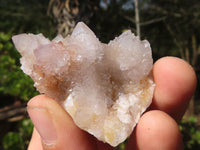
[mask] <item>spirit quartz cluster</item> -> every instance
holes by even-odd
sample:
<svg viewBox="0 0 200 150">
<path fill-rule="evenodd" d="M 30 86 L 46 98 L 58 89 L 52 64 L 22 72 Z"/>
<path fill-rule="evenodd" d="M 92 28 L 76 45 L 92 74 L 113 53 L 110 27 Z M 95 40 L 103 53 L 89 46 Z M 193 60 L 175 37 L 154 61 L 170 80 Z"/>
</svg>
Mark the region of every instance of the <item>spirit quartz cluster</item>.
<svg viewBox="0 0 200 150">
<path fill-rule="evenodd" d="M 95 35 L 84 23 L 80 22 L 75 27 L 72 34 L 64 38 L 60 35 L 51 41 L 40 34 L 23 34 L 17 35 L 12 38 L 17 49 L 22 56 L 21 61 L 21 69 L 33 79 L 35 83 L 34 85 L 40 93 L 43 93 L 53 98 L 59 102 L 71 116 L 77 126 L 93 135 L 100 140 L 108 143 L 113 146 L 116 146 L 127 138 L 131 134 L 141 115 L 151 103 L 153 92 L 155 86 L 151 75 L 151 71 L 153 62 L 150 45 L 148 41 L 141 41 L 130 31 L 126 31 L 107 44 L 101 43 Z"/>
</svg>

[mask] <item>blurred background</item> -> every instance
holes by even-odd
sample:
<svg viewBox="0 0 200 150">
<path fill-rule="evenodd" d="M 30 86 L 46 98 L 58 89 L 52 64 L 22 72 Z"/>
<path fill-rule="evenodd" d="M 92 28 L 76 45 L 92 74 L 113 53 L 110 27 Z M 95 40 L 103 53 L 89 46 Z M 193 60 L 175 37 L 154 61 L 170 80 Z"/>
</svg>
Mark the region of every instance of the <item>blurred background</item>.
<svg viewBox="0 0 200 150">
<path fill-rule="evenodd" d="M 183 137 L 185 150 L 195 150 L 200 149 L 200 76 L 200 0 L 0 0 L 0 150 L 23 150 L 27 149 L 33 126 L 26 112 L 26 104 L 28 100 L 39 93 L 34 89 L 32 80 L 20 70 L 20 55 L 15 49 L 11 40 L 11 36 L 22 33 L 35 33 L 33 34 L 43 33 L 47 38 L 51 39 L 58 34 L 65 36 L 71 33 L 77 22 L 82 21 L 86 23 L 95 33 L 101 42 L 107 42 L 120 34 L 125 30 L 129 29 L 141 38 L 149 40 L 152 48 L 154 61 L 164 56 L 176 56 L 184 59 L 194 67 L 198 80 L 198 85 L 185 116 L 179 125 Z M 115 149 L 122 150 L 124 147 L 124 142 Z"/>
</svg>

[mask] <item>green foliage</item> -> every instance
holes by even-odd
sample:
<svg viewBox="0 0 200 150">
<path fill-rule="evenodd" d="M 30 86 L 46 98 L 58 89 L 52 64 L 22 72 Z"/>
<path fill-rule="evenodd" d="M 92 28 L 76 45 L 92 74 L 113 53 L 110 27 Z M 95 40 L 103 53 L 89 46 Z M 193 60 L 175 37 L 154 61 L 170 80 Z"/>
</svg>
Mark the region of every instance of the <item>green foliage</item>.
<svg viewBox="0 0 200 150">
<path fill-rule="evenodd" d="M 126 142 L 126 141 L 122 143 L 115 148 L 115 150 L 125 150 Z"/>
<path fill-rule="evenodd" d="M 33 86 L 33 82 L 31 78 L 26 75 L 22 72 L 19 66 L 20 65 L 19 62 L 20 55 L 19 54 L 14 47 L 11 41 L 11 34 L 7 33 L 0 32 L 0 71 L 0 93 L 14 96 L 14 97 L 18 97 L 23 100 L 27 100 L 34 96 L 34 95 L 38 94 Z"/>
<path fill-rule="evenodd" d="M 29 140 L 31 136 L 33 129 L 33 125 L 31 121 L 29 120 L 31 119 L 25 119 L 20 122 L 19 121 L 18 128 L 19 126 L 18 131 L 14 132 L 8 132 L 4 137 L 2 142 L 3 146 L 4 149 L 7 150 L 26 150 L 28 146 L 29 142 Z"/>
<path fill-rule="evenodd" d="M 184 145 L 185 150 L 195 150 L 200 149 L 200 132 L 197 125 L 197 119 L 195 117 L 191 117 L 185 122 L 186 121 L 182 121 L 179 125 L 179 127 L 181 131 L 183 139 Z"/>
<path fill-rule="evenodd" d="M 14 132 L 8 132 L 4 138 L 3 141 L 3 146 L 5 150 L 18 150 L 16 149 L 21 150 L 23 149 L 23 141 L 19 134 Z"/>
<path fill-rule="evenodd" d="M 33 81 L 26 75 L 21 71 L 19 59 L 20 59 L 20 54 L 16 50 L 13 45 L 11 38 L 14 34 L 24 33 L 25 32 L 29 32 L 37 34 L 38 33 L 42 33 L 46 36 L 51 38 L 54 36 L 55 32 L 51 18 L 47 14 L 47 9 L 49 0 L 42 0 L 44 1 L 36 0 L 0 0 L 0 41 L 0 95 L 9 95 L 13 97 L 13 99 L 28 100 L 32 97 L 38 94 L 33 86 Z M 1 101 L 0 104 L 2 106 L 4 105 L 5 101 Z"/>
</svg>

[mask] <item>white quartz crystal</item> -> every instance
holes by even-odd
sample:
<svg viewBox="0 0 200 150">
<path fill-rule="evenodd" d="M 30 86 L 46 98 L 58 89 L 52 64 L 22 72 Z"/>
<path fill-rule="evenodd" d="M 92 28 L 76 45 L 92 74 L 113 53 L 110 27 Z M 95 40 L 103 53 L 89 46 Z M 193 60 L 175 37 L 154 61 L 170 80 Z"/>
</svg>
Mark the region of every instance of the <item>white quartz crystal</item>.
<svg viewBox="0 0 200 150">
<path fill-rule="evenodd" d="M 153 62 L 150 45 L 148 41 L 140 41 L 130 30 L 123 33 L 118 37 L 106 44 L 101 43 L 95 35 L 84 23 L 80 22 L 75 28 L 71 36 L 64 38 L 60 35 L 51 41 L 40 34 L 36 35 L 32 34 L 23 34 L 17 35 L 12 38 L 17 49 L 22 54 L 21 62 L 23 71 L 33 79 L 35 83 L 34 85 L 40 93 L 43 93 L 51 97 L 60 102 L 73 119 L 77 126 L 93 135 L 100 140 L 108 143 L 113 146 L 115 146 L 122 142 L 131 134 L 141 115 L 152 102 L 153 91 L 155 86 L 151 75 L 151 71 Z"/>
</svg>

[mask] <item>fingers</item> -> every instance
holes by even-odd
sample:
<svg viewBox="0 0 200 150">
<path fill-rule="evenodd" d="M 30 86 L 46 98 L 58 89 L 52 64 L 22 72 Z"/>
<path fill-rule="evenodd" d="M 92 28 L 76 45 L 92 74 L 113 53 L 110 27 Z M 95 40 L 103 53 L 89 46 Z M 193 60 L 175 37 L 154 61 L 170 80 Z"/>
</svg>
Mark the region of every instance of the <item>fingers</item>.
<svg viewBox="0 0 200 150">
<path fill-rule="evenodd" d="M 151 109 L 158 109 L 164 111 L 169 114 L 178 121 L 181 119 L 186 109 L 190 99 L 194 92 L 196 87 L 196 82 L 197 82 L 195 73 L 191 66 L 183 60 L 178 58 L 172 57 L 166 57 L 159 59 L 154 65 L 153 70 L 153 74 L 156 85 L 154 93 L 154 98 L 151 107 Z"/>
<path fill-rule="evenodd" d="M 134 133 L 131 135 L 127 144 L 126 150 L 182 150 L 183 148 L 183 144 L 181 139 L 181 135 L 177 124 L 170 116 L 163 112 L 158 110 L 154 110 L 152 111 L 146 112 L 140 119 Z"/>
<path fill-rule="evenodd" d="M 71 118 L 63 108 L 54 100 L 53 100 L 46 96 L 42 95 L 38 96 L 37 96 L 29 101 L 27 109 L 31 119 L 37 131 L 37 132 L 34 132 L 31 142 L 29 146 L 29 150 L 42 149 L 41 146 L 42 145 L 44 150 L 67 150 L 71 149 L 76 150 L 85 149 L 89 150 L 96 149 L 96 143 L 92 137 L 85 132 L 78 128 L 73 122 Z M 37 143 L 40 139 L 41 137 L 41 142 L 42 144 L 37 144 Z M 39 135 L 37 134 L 38 131 Z"/>
<path fill-rule="evenodd" d="M 153 150 L 159 149 L 168 150 L 179 149 L 183 149 L 182 144 L 181 138 L 178 126 L 174 120 L 169 116 L 172 116 L 177 122 L 181 119 L 188 105 L 190 99 L 193 94 L 196 87 L 196 82 L 197 82 L 195 73 L 191 66 L 183 60 L 178 58 L 172 57 L 164 57 L 159 60 L 154 64 L 153 71 L 154 80 L 156 85 L 154 93 L 154 96 L 152 104 L 149 109 L 158 109 L 162 111 L 155 110 L 147 112 L 141 117 L 133 135 L 131 135 L 127 145 L 127 149 L 138 149 L 143 150 L 149 149 L 147 150 L 155 149 Z M 166 112 L 167 114 L 163 113 Z"/>
</svg>

